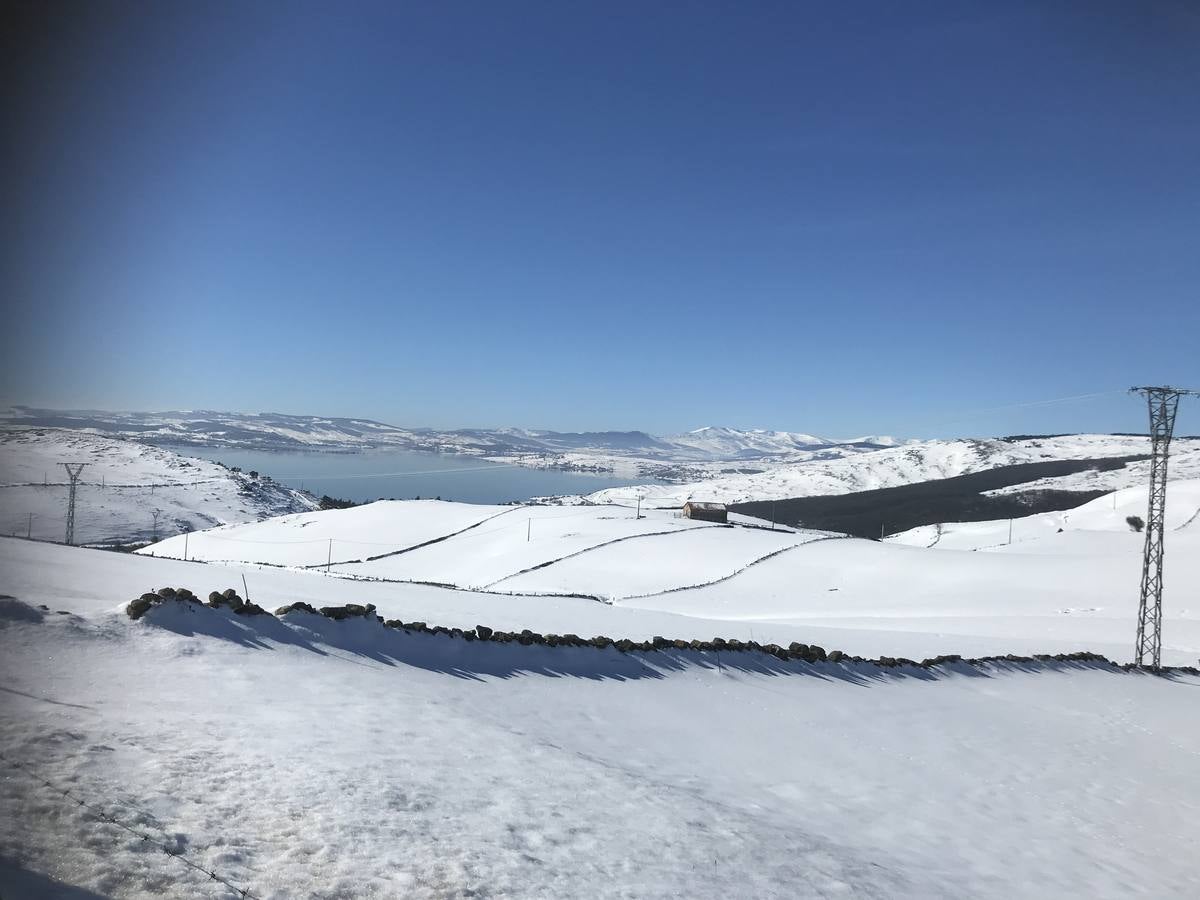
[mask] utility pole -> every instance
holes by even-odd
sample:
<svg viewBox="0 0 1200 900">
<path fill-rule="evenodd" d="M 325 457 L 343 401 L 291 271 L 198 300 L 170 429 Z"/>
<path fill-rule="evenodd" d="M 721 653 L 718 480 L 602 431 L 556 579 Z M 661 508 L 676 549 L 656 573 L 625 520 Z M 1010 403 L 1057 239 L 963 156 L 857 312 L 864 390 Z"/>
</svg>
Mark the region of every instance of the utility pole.
<svg viewBox="0 0 1200 900">
<path fill-rule="evenodd" d="M 327 567 L 327 574 L 329 573 L 331 565 L 332 551 L 332 538 L 330 538 L 328 546 Z"/>
<path fill-rule="evenodd" d="M 1163 545 L 1169 448 L 1179 400 L 1186 395 L 1200 396 L 1199 392 L 1163 386 L 1131 387 L 1131 392 L 1146 396 L 1150 420 L 1150 434 L 1152 451 L 1143 563 L 1134 662 L 1139 667 L 1147 665 L 1156 670 L 1161 667 L 1162 627 Z"/>
<path fill-rule="evenodd" d="M 635 518 L 640 520 L 641 516 L 640 511 L 640 506 L 642 497 L 640 494 L 637 498 L 637 510 Z"/>
<path fill-rule="evenodd" d="M 1010 518 L 1008 524 L 1008 539 L 1007 544 L 1011 546 L 1012 540 L 1013 524 L 1013 520 L 1014 519 Z"/>
<path fill-rule="evenodd" d="M 527 521 L 527 542 L 531 541 L 531 517 Z"/>
<path fill-rule="evenodd" d="M 188 544 L 189 532 L 185 532 L 185 542 L 184 561 L 188 561 Z"/>
<path fill-rule="evenodd" d="M 772 530 L 776 530 L 777 515 L 776 517 L 777 500 L 772 500 L 772 512 L 771 516 L 772 524 Z"/>
<path fill-rule="evenodd" d="M 31 511 L 28 515 L 27 532 L 27 539 L 31 539 L 32 525 L 32 520 L 34 515 Z"/>
<path fill-rule="evenodd" d="M 75 510 L 77 487 L 79 477 L 86 463 L 62 463 L 67 472 L 70 479 L 65 539 L 67 545 L 74 545 Z"/>
<path fill-rule="evenodd" d="M 158 539 L 159 531 L 158 527 L 159 519 L 162 513 L 161 509 L 156 508 L 152 510 L 153 528 L 153 541 L 157 543 Z"/>
</svg>

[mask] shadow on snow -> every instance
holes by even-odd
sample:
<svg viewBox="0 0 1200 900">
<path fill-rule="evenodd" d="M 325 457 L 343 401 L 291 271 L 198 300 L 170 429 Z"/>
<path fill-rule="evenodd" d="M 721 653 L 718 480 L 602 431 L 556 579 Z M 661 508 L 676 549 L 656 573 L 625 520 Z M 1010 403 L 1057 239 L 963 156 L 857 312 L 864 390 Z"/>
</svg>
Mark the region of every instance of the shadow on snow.
<svg viewBox="0 0 1200 900">
<path fill-rule="evenodd" d="M 910 681 L 932 682 L 949 676 L 988 677 L 998 673 L 1090 670 L 1119 671 L 1104 662 L 991 662 L 985 667 L 952 662 L 932 668 L 909 666 L 883 667 L 871 662 L 812 663 L 780 659 L 762 651 L 702 651 L 683 649 L 621 652 L 613 647 L 556 647 L 464 639 L 444 634 L 389 628 L 371 618 L 336 620 L 296 610 L 279 619 L 269 614 L 242 617 L 228 610 L 181 602 L 167 603 L 148 611 L 143 621 L 174 634 L 222 639 L 251 649 L 266 650 L 289 646 L 363 665 L 406 666 L 472 680 L 533 675 L 619 681 L 662 678 L 686 670 L 716 670 L 767 676 L 799 676 L 864 685 Z"/>
</svg>

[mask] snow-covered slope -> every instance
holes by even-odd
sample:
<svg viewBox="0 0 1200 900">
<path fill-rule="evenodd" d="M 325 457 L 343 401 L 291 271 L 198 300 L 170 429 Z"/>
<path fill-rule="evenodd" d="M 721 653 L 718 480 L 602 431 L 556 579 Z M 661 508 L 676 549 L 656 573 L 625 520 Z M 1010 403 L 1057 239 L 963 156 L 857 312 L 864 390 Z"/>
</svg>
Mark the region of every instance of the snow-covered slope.
<svg viewBox="0 0 1200 900">
<path fill-rule="evenodd" d="M 351 577 L 411 581 L 520 592 L 526 580 L 548 586 L 528 589 L 530 593 L 584 593 L 605 597 L 641 593 L 647 578 L 668 588 L 677 587 L 680 577 L 694 581 L 726 576 L 751 561 L 814 536 L 785 530 L 773 532 L 745 516 L 734 520 L 758 527 L 726 527 L 689 519 L 667 511 L 649 510 L 639 518 L 635 510 L 622 507 L 486 506 L 425 500 L 421 501 L 382 501 L 350 509 L 279 517 L 264 522 L 218 528 L 167 539 L 139 551 L 145 555 L 216 562 L 229 561 L 319 568 L 332 559 L 332 571 Z M 636 547 L 623 547 L 629 541 L 648 547 L 646 561 L 655 572 L 638 578 L 626 567 L 640 555 Z M 609 570 L 626 577 L 598 582 L 593 574 Z M 715 534 L 707 540 L 690 533 L 701 530 Z"/>
<path fill-rule="evenodd" d="M 1019 544 L 1005 554 L 924 549 L 932 541 L 915 535 L 915 546 L 842 538 L 824 533 L 718 526 L 684 519 L 667 510 L 650 510 L 637 520 L 634 509 L 616 506 L 495 508 L 421 501 L 385 502 L 334 513 L 309 514 L 189 535 L 187 551 L 192 558 L 251 564 L 325 566 L 333 539 L 332 572 L 340 593 L 357 590 L 362 578 L 376 580 L 382 590 L 370 600 L 383 610 L 409 596 L 416 598 L 405 614 L 441 622 L 464 602 L 471 611 L 521 609 L 523 615 L 542 616 L 538 604 L 546 594 L 601 599 L 625 611 L 666 613 L 679 618 L 666 629 L 672 636 L 709 638 L 722 633 L 788 644 L 806 627 L 836 629 L 836 644 L 851 652 L 922 657 L 986 646 L 986 652 L 1035 652 L 1092 649 L 1124 662 L 1130 656 L 1141 564 L 1141 538 L 1123 525 L 1125 505 L 1135 509 L 1139 499 L 1118 500 L 1117 530 L 1056 534 L 1043 545 Z M 1200 515 L 1168 536 L 1166 657 L 1175 663 L 1192 663 L 1200 656 Z M 1189 483 L 1172 486 L 1172 527 L 1200 508 L 1200 487 Z M 142 555 L 183 559 L 184 538 L 176 537 L 139 551 Z M 643 625 L 613 617 L 596 620 L 589 611 L 587 621 L 603 634 Z M 436 594 L 410 594 L 412 581 L 455 588 Z M 1016 534 L 1046 531 L 1031 523 L 1017 520 Z M 565 628 L 557 612 L 551 632 Z M 1085 507 L 1076 522 L 1089 521 Z"/>
<path fill-rule="evenodd" d="M 684 434 L 674 435 L 664 439 L 672 445 L 681 449 L 695 451 L 703 458 L 722 459 L 754 458 L 784 454 L 828 446 L 836 442 L 808 434 L 756 429 L 747 431 L 722 427 L 707 426 Z"/>
<path fill-rule="evenodd" d="M 1136 436 L 1080 435 L 1017 439 L 898 440 L 884 435 L 835 440 L 805 433 L 711 426 L 661 438 L 640 431 L 556 432 L 514 428 L 441 430 L 397 427 L 365 419 L 201 411 L 153 413 L 68 412 L 17 407 L 0 415 L 12 427 L 67 427 L 123 437 L 145 443 L 235 447 L 271 450 L 357 450 L 385 448 L 469 455 L 530 467 L 613 473 L 634 483 L 648 479 L 667 481 L 669 485 L 611 489 L 591 497 L 599 502 L 641 494 L 663 505 L 677 505 L 689 497 L 735 502 L 840 493 L 906 484 L 1021 463 L 1148 454 L 1148 439 Z M 1145 468 L 1134 465 L 1114 472 L 1077 474 L 1035 485 L 1064 490 L 1112 489 L 1136 485 Z M 1178 477 L 1200 477 L 1200 438 L 1175 440 L 1174 465 Z"/>
<path fill-rule="evenodd" d="M 166 539 L 138 552 L 150 555 L 207 561 L 243 561 L 270 565 L 303 567 L 324 565 L 332 560 L 340 563 L 409 550 L 473 528 L 497 516 L 515 511 L 516 507 L 479 505 L 422 500 L 418 501 L 381 501 L 347 509 L 304 513 L 274 517 L 262 523 L 230 525 Z"/>
<path fill-rule="evenodd" d="M 1033 515 L 1016 519 L 1010 520 L 948 523 L 924 526 L 889 536 L 887 542 L 912 546 L 960 550 L 992 550 L 1022 553 L 1074 553 L 1073 547 L 1087 548 L 1090 542 L 1109 540 L 1104 535 L 1117 535 L 1110 543 L 1126 552 L 1141 552 L 1143 537 L 1134 532 L 1127 520 L 1131 515 L 1144 519 L 1147 513 L 1148 488 L 1134 487 L 1114 492 L 1071 510 Z M 1165 526 L 1168 532 L 1192 537 L 1200 534 L 1200 480 L 1172 480 L 1168 482 Z"/>
<path fill-rule="evenodd" d="M 155 535 L 154 510 L 160 510 L 157 527 L 159 536 L 230 522 L 256 521 L 268 516 L 314 509 L 312 498 L 263 477 L 255 479 L 205 460 L 183 457 L 163 449 L 86 432 L 63 429 L 0 429 L 0 533 L 54 540 L 64 539 L 69 484 L 63 462 L 85 462 L 77 492 L 75 538 L 77 543 L 125 542 L 150 539 Z"/>
<path fill-rule="evenodd" d="M 301 897 L 867 897 L 892 898 L 1053 896 L 1191 898 L 1200 892 L 1190 823 L 1200 816 L 1200 678 L 1165 679 L 1084 666 L 1028 672 L 1015 667 L 922 677 L 842 666 L 768 665 L 727 653 L 720 669 L 686 651 L 623 655 L 613 651 L 474 644 L 295 614 L 284 620 L 170 605 L 132 623 L 118 609 L 131 594 L 168 581 L 201 591 L 232 580 L 233 569 L 0 539 L 0 616 L 0 896 L 228 898 L 235 894 L 182 863 L 185 859 L 266 900 Z M 330 602 L 423 592 L 465 605 L 462 592 L 339 581 L 311 573 L 250 570 L 251 589 L 296 597 L 319 585 Z M 611 626 L 657 614 L 574 600 L 572 610 L 607 613 Z M 490 597 L 496 615 L 515 602 L 532 612 L 555 601 Z"/>
<path fill-rule="evenodd" d="M 639 495 L 659 506 L 680 505 L 688 499 L 737 502 L 849 493 L 944 478 L 1005 466 L 1059 460 L 1076 460 L 1149 454 L 1149 442 L 1146 437 L 1110 435 L 1074 435 L 1058 437 L 1017 440 L 933 440 L 831 458 L 815 455 L 786 462 L 749 474 L 721 474 L 711 470 L 703 479 L 684 484 L 648 485 L 606 489 L 588 496 L 590 502 L 624 501 Z M 1200 472 L 1200 439 L 1180 439 L 1173 446 L 1172 477 L 1188 477 Z M 1102 474 L 1091 482 L 1120 487 L 1132 486 L 1145 479 L 1145 467 L 1136 464 Z M 1069 479 L 1043 479 L 1036 486 L 1084 490 L 1089 483 L 1086 472 Z"/>
</svg>

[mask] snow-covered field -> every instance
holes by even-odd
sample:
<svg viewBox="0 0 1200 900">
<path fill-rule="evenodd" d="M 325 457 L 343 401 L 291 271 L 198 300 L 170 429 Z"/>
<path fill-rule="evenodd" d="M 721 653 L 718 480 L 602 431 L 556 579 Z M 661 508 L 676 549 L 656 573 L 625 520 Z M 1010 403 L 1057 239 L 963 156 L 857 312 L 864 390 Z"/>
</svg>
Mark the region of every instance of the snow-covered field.
<svg viewBox="0 0 1200 900">
<path fill-rule="evenodd" d="M 944 671 L 931 678 L 863 667 L 771 662 L 729 653 L 720 669 L 694 652 L 639 653 L 483 644 L 391 631 L 364 620 L 337 622 L 296 613 L 283 620 L 170 604 L 133 623 L 120 610 L 124 600 L 149 587 L 173 582 L 200 591 L 236 581 L 239 569 L 0 539 L 0 619 L 0 896 L 232 897 L 237 895 L 77 804 L 76 798 L 259 897 L 992 897 L 1041 896 L 1190 898 L 1200 891 L 1192 823 L 1200 813 L 1200 677 L 1159 678 L 1090 666 Z M 546 602 L 609 619 L 602 630 L 578 614 L 576 631 L 622 632 L 622 624 L 653 619 L 655 629 L 678 617 L 575 599 L 499 598 L 418 586 L 340 581 L 317 573 L 248 569 L 255 600 L 323 594 L 341 601 L 395 596 L 400 605 L 494 603 L 500 617 L 522 618 Z M 892 553 L 954 554 L 883 547 Z"/>
<path fill-rule="evenodd" d="M 62 462 L 86 462 L 77 491 L 75 543 L 129 542 L 154 537 L 154 510 L 159 509 L 158 534 L 167 535 L 229 522 L 242 522 L 315 508 L 314 502 L 305 495 L 264 478 L 254 479 L 203 459 L 186 458 L 169 451 L 133 442 L 70 429 L 0 429 L 0 533 L 49 540 L 64 539 L 69 481 Z"/>
<path fill-rule="evenodd" d="M 326 565 L 329 561 L 344 562 L 410 549 L 474 528 L 495 517 L 516 511 L 516 507 L 479 505 L 428 500 L 414 501 L 380 501 L 358 507 L 278 516 L 263 522 L 224 526 L 161 541 L 142 552 L 160 556 L 190 559 L 208 561 L 239 561 L 298 567 Z"/>
<path fill-rule="evenodd" d="M 808 628 L 830 629 L 836 647 L 862 655 L 906 655 L 918 658 L 945 653 L 1056 652 L 1088 648 L 1125 662 L 1131 655 L 1143 539 L 1124 522 L 1131 513 L 1145 514 L 1145 488 L 1101 498 L 1077 510 L 1013 520 L 1014 545 L 983 553 L 1006 539 L 1008 523 L 947 524 L 910 531 L 882 543 L 815 532 L 715 526 L 652 509 L 635 519 L 636 509 L 617 506 L 551 507 L 482 507 L 433 501 L 388 501 L 336 512 L 304 514 L 192 534 L 186 539 L 189 558 L 215 562 L 320 567 L 321 577 L 333 543 L 331 572 L 339 596 L 357 596 L 363 578 L 382 582 L 368 600 L 387 613 L 434 622 L 469 627 L 491 619 L 469 619 L 487 609 L 523 611 L 504 627 L 579 631 L 569 617 L 543 621 L 544 611 L 576 594 L 583 609 L 600 599 L 624 611 L 667 613 L 679 619 L 660 635 L 692 639 L 731 636 L 787 644 Z M 1193 664 L 1200 655 L 1200 481 L 1177 481 L 1170 484 L 1165 601 L 1167 623 L 1164 659 L 1174 664 Z M 588 615 L 587 621 L 609 636 L 643 634 L 640 623 Z M 183 559 L 186 542 L 181 535 L 140 550 L 139 554 Z M 420 594 L 410 582 L 451 586 L 460 590 Z M 472 610 L 465 620 L 457 616 L 460 601 Z M 258 569 L 251 579 L 259 582 L 268 572 Z"/>
<path fill-rule="evenodd" d="M 763 556 L 810 539 L 819 532 L 798 534 L 790 529 L 768 530 L 765 523 L 741 515 L 732 517 L 740 525 L 729 528 L 684 518 L 674 511 L 648 510 L 639 517 L 635 507 L 486 506 L 430 500 L 414 501 L 382 501 L 350 509 L 279 517 L 264 522 L 225 527 L 168 539 L 139 551 L 145 555 L 216 562 L 227 561 L 316 568 L 333 561 L 331 572 L 353 577 L 443 584 L 472 589 L 492 588 L 521 592 L 529 580 L 531 593 L 591 593 L 606 597 L 638 593 L 647 583 L 662 584 L 661 589 L 723 577 Z M 596 573 L 622 575 L 625 581 L 596 582 Z M 630 540 L 648 548 L 645 554 L 623 546 Z M 636 562 L 645 570 L 639 576 L 628 568 Z M 553 568 L 554 575 L 546 579 L 540 574 Z"/>
<path fill-rule="evenodd" d="M 52 431 L 7 456 L 2 498 L 44 492 L 32 467 L 65 454 L 92 463 L 107 483 L 136 472 L 185 514 L 242 522 L 169 538 L 132 555 L 0 537 L 0 897 L 238 897 L 154 846 L 158 844 L 259 897 L 990 897 L 1039 896 L 1192 898 L 1200 894 L 1194 822 L 1200 813 L 1200 677 L 1123 673 L 1098 665 L 884 670 L 861 664 L 810 664 L 745 654 L 656 653 L 476 643 L 294 613 L 280 620 L 169 602 L 135 623 L 122 613 L 129 598 L 167 584 L 206 593 L 232 586 L 262 606 L 374 604 L 382 616 L 454 627 L 614 637 L 799 641 L 868 657 L 1093 652 L 1130 660 L 1143 539 L 1124 520 L 1145 513 L 1146 488 L 1127 489 L 1067 512 L 1038 515 L 1006 522 L 931 525 L 878 542 L 770 528 L 740 515 L 727 528 L 635 506 L 476 506 L 436 501 L 394 501 L 252 521 L 264 512 L 239 494 L 246 483 L 220 467 L 121 441 Z M 1200 479 L 1169 485 L 1163 663 L 1194 666 L 1200 653 Z M 894 478 L 976 464 L 958 449 L 936 458 L 913 446 L 858 455 L 894 454 Z M 1090 456 L 1139 450 L 1090 438 L 1044 452 Z M 146 496 L 132 493 L 121 516 L 145 509 Z"/>
</svg>

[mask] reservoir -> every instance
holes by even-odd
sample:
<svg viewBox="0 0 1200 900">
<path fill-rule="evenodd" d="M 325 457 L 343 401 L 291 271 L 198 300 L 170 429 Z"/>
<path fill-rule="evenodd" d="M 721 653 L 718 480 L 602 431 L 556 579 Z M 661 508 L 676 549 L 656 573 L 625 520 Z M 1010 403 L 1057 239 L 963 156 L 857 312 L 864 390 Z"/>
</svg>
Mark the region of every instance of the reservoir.
<svg viewBox="0 0 1200 900">
<path fill-rule="evenodd" d="M 302 488 L 319 497 L 323 495 L 360 502 L 384 499 L 438 498 L 466 502 L 492 504 L 521 501 L 540 496 L 589 493 L 603 489 L 634 484 L 664 483 L 653 479 L 533 468 L 490 462 L 482 458 L 407 451 L 387 450 L 354 452 L 268 451 L 186 446 L 168 448 L 185 456 L 200 457 L 266 475 L 290 487 Z"/>
</svg>

